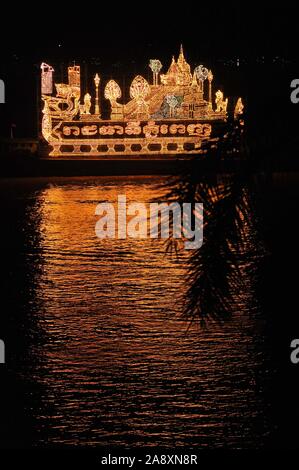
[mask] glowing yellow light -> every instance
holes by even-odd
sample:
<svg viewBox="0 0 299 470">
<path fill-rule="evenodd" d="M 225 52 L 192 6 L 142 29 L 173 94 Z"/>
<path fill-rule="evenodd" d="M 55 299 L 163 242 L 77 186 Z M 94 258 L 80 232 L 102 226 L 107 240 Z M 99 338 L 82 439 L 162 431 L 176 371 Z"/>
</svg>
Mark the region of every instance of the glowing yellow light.
<svg viewBox="0 0 299 470">
<path fill-rule="evenodd" d="M 84 96 L 84 101 L 83 114 L 92 114 L 90 113 L 91 105 L 91 95 L 88 93 L 87 92 Z"/>
<path fill-rule="evenodd" d="M 100 82 L 100 78 L 98 74 L 99 73 L 97 73 L 94 78 L 94 80 L 96 88 L 95 108 L 95 114 L 99 116 L 100 116 L 99 99 L 99 95 L 98 90 Z"/>
<path fill-rule="evenodd" d="M 141 76 L 136 76 L 132 82 L 130 89 L 130 95 L 132 99 L 137 99 L 135 100 L 143 99 L 147 96 L 150 90 L 150 87 L 147 81 Z"/>
<path fill-rule="evenodd" d="M 209 84 L 209 96 L 208 94 L 209 109 L 212 110 L 212 87 L 213 75 L 211 70 L 209 70 L 208 73 L 207 77 Z"/>
<path fill-rule="evenodd" d="M 182 45 L 181 45 L 179 57 L 177 63 L 173 56 L 172 61 L 167 73 L 160 76 L 162 85 L 175 85 L 188 86 L 191 84 L 192 80 L 191 70 L 190 66 L 185 59 Z"/>
<path fill-rule="evenodd" d="M 122 94 L 119 85 L 113 80 L 111 80 L 106 84 L 104 92 L 104 97 L 110 101 L 111 109 L 110 119 L 113 120 L 123 120 L 123 105 L 117 103 L 117 100 L 120 99 Z"/>
<path fill-rule="evenodd" d="M 118 98 L 119 100 L 121 97 L 121 90 L 118 84 L 114 80 L 110 80 L 106 85 L 104 92 L 104 97 L 112 102 L 116 102 Z"/>
<path fill-rule="evenodd" d="M 220 90 L 218 90 L 215 95 L 216 95 L 215 104 L 216 102 L 216 108 L 215 112 L 218 113 L 226 113 L 227 109 L 228 102 L 228 98 L 227 97 L 225 101 L 223 98 L 223 92 Z"/>
<path fill-rule="evenodd" d="M 79 87 L 80 89 L 80 66 L 77 66 L 76 65 L 68 67 L 68 82 L 71 87 Z"/>
<path fill-rule="evenodd" d="M 234 118 L 236 119 L 241 115 L 243 114 L 244 108 L 243 102 L 241 97 L 239 97 L 236 104 L 234 111 Z"/>
<path fill-rule="evenodd" d="M 136 115 L 137 119 L 147 119 L 149 116 L 149 109 L 148 105 L 145 100 L 145 99 L 150 92 L 150 86 L 146 80 L 141 76 L 136 76 L 132 82 L 130 88 L 130 96 L 136 103 L 137 107 L 136 111 Z"/>
</svg>

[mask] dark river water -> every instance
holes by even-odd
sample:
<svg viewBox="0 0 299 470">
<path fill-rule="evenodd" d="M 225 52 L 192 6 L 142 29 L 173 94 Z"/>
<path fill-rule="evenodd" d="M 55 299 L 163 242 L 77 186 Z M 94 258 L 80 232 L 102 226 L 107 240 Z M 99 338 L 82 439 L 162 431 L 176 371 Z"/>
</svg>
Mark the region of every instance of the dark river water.
<svg viewBox="0 0 299 470">
<path fill-rule="evenodd" d="M 278 324 L 270 327 L 271 302 L 265 307 L 253 291 L 251 280 L 246 285 L 246 299 L 235 308 L 231 319 L 220 326 L 211 325 L 205 330 L 181 318 L 186 284 L 188 254 L 185 250 L 177 257 L 166 252 L 163 240 L 100 240 L 95 235 L 95 207 L 100 201 L 116 201 L 118 194 L 126 194 L 128 201 L 151 202 L 157 195 L 156 185 L 161 180 L 148 177 L 100 178 L 69 178 L 2 180 L 0 187 L 2 206 L 2 267 L 1 290 L 2 304 L 0 336 L 6 344 L 6 364 L 1 366 L 1 447 L 97 446 L 190 446 L 199 448 L 257 448 L 275 445 L 284 433 L 284 420 L 291 407 L 287 403 L 293 369 L 282 375 L 283 367 L 288 368 L 289 331 L 282 332 L 279 355 L 276 345 Z M 265 211 L 270 221 L 268 237 L 280 224 L 271 198 L 271 211 Z M 263 271 L 260 285 L 267 297 L 275 285 L 265 284 Z M 282 266 L 286 259 L 280 255 L 279 261 L 271 259 L 265 269 L 271 272 L 276 261 Z M 277 202 L 282 191 L 278 189 Z"/>
</svg>

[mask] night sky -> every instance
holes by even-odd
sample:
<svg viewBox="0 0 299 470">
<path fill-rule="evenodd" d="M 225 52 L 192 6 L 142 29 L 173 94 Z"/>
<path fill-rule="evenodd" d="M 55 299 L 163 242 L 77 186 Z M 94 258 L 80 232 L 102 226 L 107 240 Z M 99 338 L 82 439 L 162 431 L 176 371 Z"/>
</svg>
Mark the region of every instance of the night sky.
<svg viewBox="0 0 299 470">
<path fill-rule="evenodd" d="M 187 48 L 195 54 L 199 53 L 204 58 L 210 56 L 215 57 L 241 55 L 253 56 L 258 55 L 274 55 L 295 56 L 296 49 L 297 14 L 292 8 L 279 6 L 247 8 L 240 4 L 234 7 L 225 5 L 210 7 L 201 5 L 175 6 L 171 12 L 158 11 L 158 3 L 125 6 L 122 10 L 116 3 L 105 7 L 100 6 L 98 10 L 90 7 L 77 12 L 77 7 L 73 7 L 74 13 L 63 14 L 61 4 L 57 12 L 52 6 L 50 12 L 43 6 L 43 13 L 37 13 L 33 18 L 29 12 L 22 13 L 18 7 L 18 18 L 12 17 L 9 30 L 1 30 L 3 57 L 15 54 L 39 60 L 46 57 L 63 58 L 73 58 L 96 55 L 106 60 L 115 61 L 133 57 L 141 61 L 146 52 L 169 56 L 176 44 L 183 41 Z"/>
</svg>

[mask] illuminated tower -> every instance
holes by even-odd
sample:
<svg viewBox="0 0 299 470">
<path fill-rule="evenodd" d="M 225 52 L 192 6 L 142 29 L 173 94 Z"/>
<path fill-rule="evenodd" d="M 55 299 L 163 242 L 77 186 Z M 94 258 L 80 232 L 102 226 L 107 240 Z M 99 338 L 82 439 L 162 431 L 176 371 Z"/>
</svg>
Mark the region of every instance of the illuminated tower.
<svg viewBox="0 0 299 470">
<path fill-rule="evenodd" d="M 80 66 L 77 66 L 76 65 L 68 67 L 68 82 L 70 86 L 75 87 L 79 87 L 80 89 Z"/>
<path fill-rule="evenodd" d="M 49 65 L 45 63 L 42 63 L 40 67 L 41 69 L 41 93 L 44 94 L 52 94 L 53 90 L 53 76 L 54 68 Z"/>
<path fill-rule="evenodd" d="M 183 50 L 183 46 L 181 44 L 180 48 L 180 52 L 177 64 L 179 71 L 179 80 L 180 84 L 186 86 L 190 85 L 192 78 L 190 66 L 185 59 Z"/>
<path fill-rule="evenodd" d="M 179 57 L 177 63 L 173 57 L 170 66 L 166 74 L 161 76 L 161 83 L 164 85 L 171 85 L 188 86 L 192 83 L 192 78 L 190 66 L 185 59 L 182 45 L 181 45 Z"/>
<path fill-rule="evenodd" d="M 73 65 L 75 66 L 69 66 L 68 69 L 68 84 L 70 88 L 71 86 L 72 93 L 79 101 L 80 97 L 80 91 L 81 93 L 80 86 L 80 66 Z"/>
</svg>

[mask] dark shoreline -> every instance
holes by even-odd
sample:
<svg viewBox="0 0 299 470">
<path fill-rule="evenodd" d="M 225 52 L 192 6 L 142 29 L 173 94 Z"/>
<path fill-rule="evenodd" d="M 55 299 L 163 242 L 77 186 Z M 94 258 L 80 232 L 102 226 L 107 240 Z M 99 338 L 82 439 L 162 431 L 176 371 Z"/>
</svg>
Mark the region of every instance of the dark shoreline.
<svg viewBox="0 0 299 470">
<path fill-rule="evenodd" d="M 216 162 L 212 160 L 208 161 L 207 160 L 195 162 L 189 157 L 165 157 L 161 156 L 146 158 L 142 157 L 122 158 L 112 157 L 100 159 L 87 159 L 77 158 L 71 159 L 43 158 L 24 156 L 15 156 L 11 155 L 1 159 L 1 172 L 0 177 L 29 177 L 52 176 L 107 176 L 152 175 L 177 175 L 182 174 L 190 169 L 205 173 L 217 174 L 222 173 L 229 173 L 237 171 L 243 166 L 245 162 L 238 160 L 226 160 Z M 281 164 L 271 165 L 267 168 L 263 168 L 263 172 L 270 173 L 299 172 L 299 164 L 294 161 Z"/>
<path fill-rule="evenodd" d="M 50 158 L 46 159 L 32 158 L 5 158 L 2 162 L 1 176 L 8 177 L 69 176 L 118 176 L 141 175 L 167 175 L 184 173 L 193 162 L 188 158 L 182 158 L 164 157 L 146 158 L 138 157 L 125 159 L 116 157 L 99 159 L 86 159 L 78 158 L 70 159 Z M 214 168 L 204 162 L 198 162 L 199 169 L 206 172 L 210 171 L 214 172 Z M 228 171 L 234 170 L 235 165 L 229 164 L 219 166 Z"/>
</svg>

